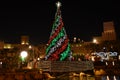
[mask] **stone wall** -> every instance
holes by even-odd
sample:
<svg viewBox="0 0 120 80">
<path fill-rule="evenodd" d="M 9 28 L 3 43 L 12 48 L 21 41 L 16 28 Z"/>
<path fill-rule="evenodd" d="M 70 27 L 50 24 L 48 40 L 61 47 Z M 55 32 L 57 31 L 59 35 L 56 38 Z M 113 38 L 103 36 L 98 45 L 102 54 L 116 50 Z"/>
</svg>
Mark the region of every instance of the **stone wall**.
<svg viewBox="0 0 120 80">
<path fill-rule="evenodd" d="M 80 71 L 93 70 L 94 68 L 93 62 L 91 61 L 40 61 L 38 64 L 38 68 L 41 69 L 43 69 L 43 71 L 56 72 L 67 72 L 78 71 L 76 72 Z"/>
</svg>

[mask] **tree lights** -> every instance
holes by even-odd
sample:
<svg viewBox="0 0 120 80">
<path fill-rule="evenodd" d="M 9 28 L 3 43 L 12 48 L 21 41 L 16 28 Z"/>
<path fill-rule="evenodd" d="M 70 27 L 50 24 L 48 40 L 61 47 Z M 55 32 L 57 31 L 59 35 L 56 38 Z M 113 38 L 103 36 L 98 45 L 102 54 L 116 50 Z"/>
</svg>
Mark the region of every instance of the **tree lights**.
<svg viewBox="0 0 120 80">
<path fill-rule="evenodd" d="M 49 41 L 48 42 L 48 46 L 47 46 L 45 59 L 47 60 L 58 61 L 58 60 L 62 61 L 67 59 L 71 57 L 72 54 L 70 48 L 69 40 L 65 30 L 63 26 L 63 23 L 61 15 L 60 11 L 61 13 L 60 9 L 61 3 L 59 2 L 56 3 L 57 7 L 57 11 L 55 16 L 55 20 L 52 27 L 52 31 L 50 35 Z"/>
</svg>

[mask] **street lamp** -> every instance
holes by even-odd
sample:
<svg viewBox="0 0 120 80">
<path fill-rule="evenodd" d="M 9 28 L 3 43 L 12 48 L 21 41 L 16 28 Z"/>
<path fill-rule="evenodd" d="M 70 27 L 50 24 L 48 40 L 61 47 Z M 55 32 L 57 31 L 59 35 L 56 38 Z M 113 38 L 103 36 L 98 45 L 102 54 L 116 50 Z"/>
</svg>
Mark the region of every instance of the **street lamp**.
<svg viewBox="0 0 120 80">
<path fill-rule="evenodd" d="M 28 56 L 28 52 L 26 51 L 21 51 L 20 55 L 21 59 L 20 68 L 22 68 L 26 66 L 27 65 L 25 57 L 26 58 Z"/>
<path fill-rule="evenodd" d="M 97 43 L 97 40 L 95 39 L 93 39 L 93 43 Z"/>
<path fill-rule="evenodd" d="M 20 54 L 20 55 L 22 59 L 22 61 L 25 61 L 25 59 L 27 56 L 28 55 L 27 51 L 22 51 Z"/>
</svg>

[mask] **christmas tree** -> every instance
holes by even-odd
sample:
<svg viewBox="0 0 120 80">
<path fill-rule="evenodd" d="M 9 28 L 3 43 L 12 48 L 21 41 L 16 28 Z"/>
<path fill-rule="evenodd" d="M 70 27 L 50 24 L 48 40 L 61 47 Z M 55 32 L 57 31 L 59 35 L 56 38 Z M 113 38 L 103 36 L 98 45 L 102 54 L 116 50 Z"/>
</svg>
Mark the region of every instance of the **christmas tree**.
<svg viewBox="0 0 120 80">
<path fill-rule="evenodd" d="M 52 27 L 52 31 L 50 35 L 50 38 L 48 42 L 48 46 L 47 46 L 45 59 L 48 60 L 54 61 L 58 61 L 71 60 L 72 54 L 70 47 L 70 45 L 69 40 L 64 27 L 62 26 L 64 25 L 62 20 L 60 7 L 61 5 L 61 3 L 59 2 L 55 3 L 57 4 L 57 10 L 55 16 L 55 20 Z"/>
</svg>

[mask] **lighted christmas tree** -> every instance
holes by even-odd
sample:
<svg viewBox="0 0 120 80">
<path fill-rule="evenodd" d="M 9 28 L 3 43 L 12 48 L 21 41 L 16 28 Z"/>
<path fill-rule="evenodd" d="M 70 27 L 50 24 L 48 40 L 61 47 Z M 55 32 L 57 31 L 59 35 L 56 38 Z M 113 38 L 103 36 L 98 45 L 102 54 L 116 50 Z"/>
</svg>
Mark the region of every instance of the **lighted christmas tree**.
<svg viewBox="0 0 120 80">
<path fill-rule="evenodd" d="M 45 59 L 48 60 L 54 61 L 58 61 L 71 60 L 72 54 L 70 47 L 69 40 L 64 27 L 63 28 L 63 23 L 61 15 L 61 10 L 60 9 L 61 3 L 59 2 L 55 3 L 57 4 L 57 10 L 55 16 L 55 20 L 52 27 L 52 31 L 50 35 L 50 38 L 48 42 L 48 46 L 47 46 Z"/>
</svg>

